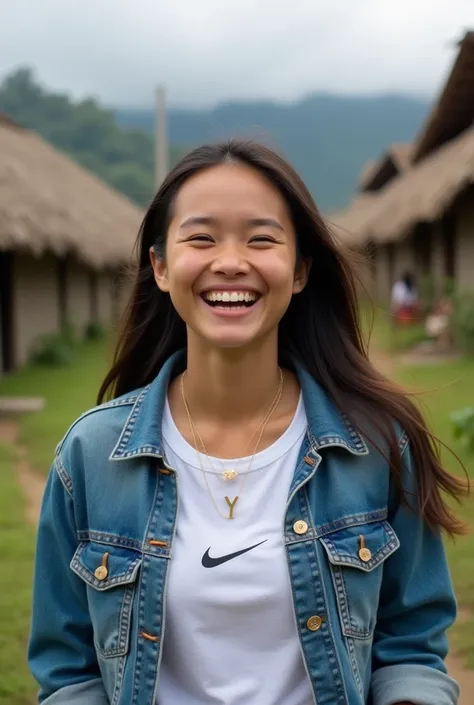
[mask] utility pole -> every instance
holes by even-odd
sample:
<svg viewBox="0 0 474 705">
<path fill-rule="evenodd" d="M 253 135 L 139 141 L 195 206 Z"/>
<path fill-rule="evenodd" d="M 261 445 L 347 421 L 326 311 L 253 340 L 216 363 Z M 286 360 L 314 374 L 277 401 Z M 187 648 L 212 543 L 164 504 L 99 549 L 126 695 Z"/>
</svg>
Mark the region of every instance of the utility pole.
<svg viewBox="0 0 474 705">
<path fill-rule="evenodd" d="M 166 99 L 166 93 L 164 85 L 160 85 L 156 90 L 155 105 L 155 185 L 158 190 L 168 172 L 169 167 L 168 162 L 169 154 L 167 130 Z"/>
</svg>

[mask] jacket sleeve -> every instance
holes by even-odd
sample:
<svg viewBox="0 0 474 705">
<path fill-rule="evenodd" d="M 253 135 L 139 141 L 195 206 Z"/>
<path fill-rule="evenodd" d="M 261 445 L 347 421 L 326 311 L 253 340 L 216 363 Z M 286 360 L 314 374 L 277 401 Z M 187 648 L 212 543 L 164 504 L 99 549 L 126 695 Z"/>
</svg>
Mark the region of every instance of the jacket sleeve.
<svg viewBox="0 0 474 705">
<path fill-rule="evenodd" d="M 34 580 L 32 621 L 28 654 L 30 669 L 40 686 L 38 702 L 47 705 L 108 705 L 108 699 L 104 689 L 93 643 L 93 631 L 89 615 L 85 586 L 69 567 L 77 546 L 71 481 L 57 458 L 50 472 L 47 483 L 39 522 Z"/>
<path fill-rule="evenodd" d="M 376 630 L 374 635 L 372 691 L 373 705 L 395 705 L 399 703 L 412 703 L 416 705 L 458 705 L 459 687 L 448 675 L 444 662 L 448 651 L 447 630 L 454 622 L 456 615 L 456 604 L 441 535 L 428 527 L 416 507 L 412 509 L 396 502 L 390 512 L 389 520 L 400 541 L 400 548 L 385 562 Z M 409 494 L 410 502 L 416 503 L 416 480 L 410 452 L 407 446 L 403 455 L 405 472 L 404 485 Z"/>
</svg>

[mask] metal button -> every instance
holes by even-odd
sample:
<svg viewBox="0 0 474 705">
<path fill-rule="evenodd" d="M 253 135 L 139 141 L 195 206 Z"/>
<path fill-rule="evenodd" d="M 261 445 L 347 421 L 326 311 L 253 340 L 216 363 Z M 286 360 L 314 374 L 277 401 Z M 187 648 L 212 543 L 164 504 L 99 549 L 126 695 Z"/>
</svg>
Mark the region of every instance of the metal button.
<svg viewBox="0 0 474 705">
<path fill-rule="evenodd" d="M 109 572 L 107 567 L 108 563 L 109 553 L 104 553 L 101 565 L 95 570 L 94 575 L 97 580 L 101 581 L 105 580 L 108 576 Z"/>
<path fill-rule="evenodd" d="M 321 617 L 316 615 L 312 615 L 307 621 L 306 625 L 309 630 L 314 632 L 319 630 L 321 628 L 322 624 L 323 621 Z"/>
<path fill-rule="evenodd" d="M 101 565 L 96 569 L 94 574 L 96 579 L 100 580 L 101 581 L 106 579 L 108 575 L 108 571 L 106 567 Z"/>
<path fill-rule="evenodd" d="M 294 532 L 299 535 L 301 535 L 305 534 L 308 530 L 308 525 L 306 521 L 302 520 L 299 520 L 294 523 L 293 528 Z"/>
<path fill-rule="evenodd" d="M 359 542 L 360 548 L 358 552 L 359 557 L 361 561 L 365 562 L 369 562 L 371 560 L 372 556 L 372 552 L 366 547 L 365 543 L 365 539 L 363 535 L 359 535 Z"/>
</svg>

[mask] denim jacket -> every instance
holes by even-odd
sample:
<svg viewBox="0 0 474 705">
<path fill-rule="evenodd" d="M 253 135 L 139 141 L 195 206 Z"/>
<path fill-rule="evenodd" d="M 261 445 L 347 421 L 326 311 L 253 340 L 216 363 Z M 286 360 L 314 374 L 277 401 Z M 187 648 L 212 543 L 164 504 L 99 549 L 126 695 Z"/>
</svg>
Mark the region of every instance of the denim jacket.
<svg viewBox="0 0 474 705">
<path fill-rule="evenodd" d="M 155 705 L 163 641 L 166 637 L 167 572 L 173 549 L 179 498 L 179 477 L 167 464 L 162 452 L 161 421 L 168 385 L 177 365 L 183 365 L 182 353 L 172 357 L 150 385 L 93 409 L 77 419 L 58 446 L 48 481 L 39 525 L 32 625 L 29 649 L 29 666 L 40 685 L 39 702 L 51 705 Z M 456 606 L 441 537 L 429 530 L 418 514 L 396 500 L 386 459 L 358 433 L 309 374 L 297 366 L 309 425 L 291 483 L 281 537 L 286 549 L 297 626 L 303 659 L 317 705 L 392 705 L 403 702 L 418 705 L 456 705 L 459 687 L 447 674 L 444 664 L 447 648 L 446 631 L 455 620 Z M 406 434 L 398 433 L 405 471 L 404 483 L 409 493 L 415 486 Z"/>
</svg>

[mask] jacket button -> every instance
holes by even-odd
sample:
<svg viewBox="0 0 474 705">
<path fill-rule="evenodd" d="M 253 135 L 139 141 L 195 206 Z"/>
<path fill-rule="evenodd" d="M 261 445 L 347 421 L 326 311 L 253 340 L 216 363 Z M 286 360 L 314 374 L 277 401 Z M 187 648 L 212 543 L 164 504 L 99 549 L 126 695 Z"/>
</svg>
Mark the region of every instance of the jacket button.
<svg viewBox="0 0 474 705">
<path fill-rule="evenodd" d="M 371 551 L 367 548 L 361 548 L 359 551 L 359 556 L 360 560 L 364 562 L 368 562 L 372 559 L 372 555 Z"/>
<path fill-rule="evenodd" d="M 296 534 L 301 535 L 305 534 L 308 530 L 308 525 L 306 521 L 302 520 L 299 520 L 295 522 L 293 526 L 293 530 Z"/>
<path fill-rule="evenodd" d="M 101 565 L 95 570 L 94 575 L 97 580 L 102 581 L 107 578 L 109 573 L 108 568 L 108 563 L 109 553 L 104 553 Z"/>
<path fill-rule="evenodd" d="M 108 575 L 108 571 L 106 567 L 102 565 L 96 569 L 94 574 L 96 579 L 100 581 L 102 581 L 106 579 Z"/>
<path fill-rule="evenodd" d="M 307 621 L 306 625 L 309 630 L 313 632 L 317 631 L 321 628 L 322 624 L 323 621 L 321 617 L 316 615 L 312 615 Z"/>
</svg>

